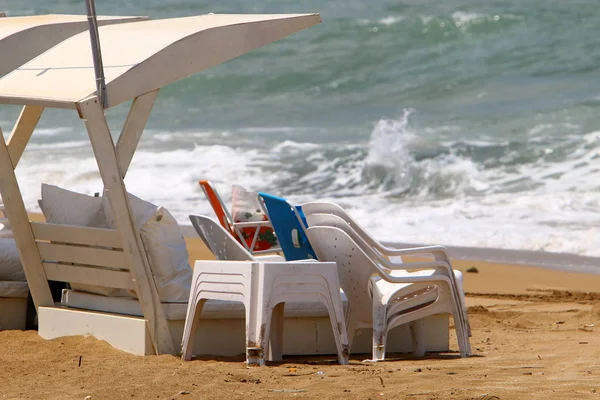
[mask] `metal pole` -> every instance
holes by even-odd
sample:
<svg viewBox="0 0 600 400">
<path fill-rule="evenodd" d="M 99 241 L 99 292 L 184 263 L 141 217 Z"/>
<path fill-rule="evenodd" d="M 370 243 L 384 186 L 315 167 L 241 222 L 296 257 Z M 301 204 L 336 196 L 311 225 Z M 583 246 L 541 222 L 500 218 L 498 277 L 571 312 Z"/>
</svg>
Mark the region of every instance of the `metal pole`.
<svg viewBox="0 0 600 400">
<path fill-rule="evenodd" d="M 97 21 L 94 0 L 86 0 L 87 15 L 93 59 L 96 83 L 98 96 L 100 99 L 103 109 L 107 108 L 107 101 L 105 81 L 100 45 L 99 38 Z"/>
</svg>

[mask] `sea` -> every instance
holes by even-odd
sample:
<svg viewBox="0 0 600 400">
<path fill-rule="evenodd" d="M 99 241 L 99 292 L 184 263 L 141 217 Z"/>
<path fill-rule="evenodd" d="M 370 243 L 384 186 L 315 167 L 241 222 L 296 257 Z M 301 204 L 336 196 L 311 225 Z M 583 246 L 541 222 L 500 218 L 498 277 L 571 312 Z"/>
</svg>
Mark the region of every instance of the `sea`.
<svg viewBox="0 0 600 400">
<path fill-rule="evenodd" d="M 303 0 L 218 0 L 96 0 L 98 15 L 146 15 L 154 19 L 211 13 L 321 13 L 323 23 L 166 87 L 161 91 L 125 181 L 129 192 L 168 209 L 184 225 L 190 214 L 214 215 L 198 184 L 199 179 L 211 179 L 226 202 L 231 200 L 231 184 L 284 196 L 297 205 L 314 199 L 338 202 L 378 238 L 385 241 L 547 251 L 600 257 L 600 8 L 597 0 Z M 42 181 L 91 195 L 103 188 L 83 123 L 73 111 L 46 110 L 16 171 L 28 210 L 37 211 Z M 86 14 L 84 0 L 0 0 L 0 10 L 11 16 L 53 13 Z M 130 104 L 125 104 L 106 111 L 116 141 Z M 7 138 L 20 110 L 15 106 L 0 106 L 0 124 Z"/>
</svg>

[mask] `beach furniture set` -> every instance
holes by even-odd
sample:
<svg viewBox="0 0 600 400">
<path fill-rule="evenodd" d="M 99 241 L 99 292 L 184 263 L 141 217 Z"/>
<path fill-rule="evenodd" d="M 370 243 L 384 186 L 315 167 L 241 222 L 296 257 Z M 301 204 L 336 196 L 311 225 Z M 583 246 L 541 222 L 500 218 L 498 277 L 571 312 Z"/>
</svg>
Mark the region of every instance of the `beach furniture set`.
<svg viewBox="0 0 600 400">
<path fill-rule="evenodd" d="M 289 312 L 300 312 L 321 303 L 325 306 L 330 322 L 340 364 L 348 364 L 349 348 L 336 263 L 318 262 L 314 260 L 290 261 L 279 255 L 254 256 L 243 247 L 234 237 L 215 221 L 205 216 L 190 216 L 193 226 L 207 246 L 217 257 L 218 261 L 196 261 L 182 345 L 182 355 L 185 360 L 192 359 L 192 347 L 204 303 L 208 299 L 217 300 L 236 301 L 244 304 L 246 327 L 246 355 L 249 363 L 264 365 L 265 358 L 272 360 L 281 360 L 284 340 L 284 302 L 290 304 Z"/>
<path fill-rule="evenodd" d="M 261 243 L 260 237 L 262 233 L 272 233 L 273 229 L 270 222 L 266 221 L 266 216 L 257 220 L 248 221 L 248 218 L 244 218 L 244 221 L 238 220 L 230 213 L 223 200 L 214 186 L 209 180 L 200 180 L 199 183 L 206 197 L 214 211 L 220 224 L 232 235 L 237 238 L 244 247 L 253 254 L 268 253 L 281 250 L 277 243 Z M 254 212 L 257 210 L 244 210 Z"/>
<path fill-rule="evenodd" d="M 275 230 L 286 261 L 301 260 L 305 262 L 315 259 L 325 262 L 333 262 L 337 265 L 346 312 L 347 335 L 349 348 L 357 331 L 365 327 L 373 332 L 372 348 L 373 360 L 379 361 L 385 359 L 387 333 L 395 327 L 406 324 L 410 327 L 413 355 L 424 356 L 425 344 L 423 322 L 425 317 L 442 314 L 453 315 L 460 353 L 464 357 L 471 353 L 469 338 L 470 332 L 460 271 L 454 271 L 444 247 L 437 246 L 397 249 L 384 246 L 375 239 L 364 229 L 339 205 L 327 202 L 310 202 L 297 207 L 280 197 L 260 192 L 257 196 Z M 219 260 L 247 259 L 249 253 L 222 250 L 239 246 L 230 234 L 226 242 L 223 237 L 227 230 L 205 216 L 190 216 L 193 225 L 202 239 Z M 428 256 L 434 260 L 407 262 L 402 257 Z"/>
<path fill-rule="evenodd" d="M 0 76 L 0 104 L 22 105 L 22 111 L 8 140 L 0 135 L 0 191 L 38 319 L 38 334 L 46 339 L 75 335 L 92 335 L 122 350 L 135 354 L 191 354 L 233 355 L 245 352 L 249 362 L 263 364 L 266 359 L 279 360 L 282 354 L 338 354 L 338 361 L 345 364 L 351 351 L 373 353 L 375 359 L 383 359 L 385 351 L 448 351 L 448 314 L 454 315 L 461 354 L 468 355 L 468 327 L 460 285 L 441 249 L 435 249 L 436 262 L 420 264 L 427 272 L 410 272 L 419 263 L 384 263 L 370 254 L 346 231 L 314 217 L 315 227 L 294 213 L 292 247 L 299 243 L 311 245 L 311 257 L 285 260 L 280 256 L 254 255 L 259 239 L 236 241 L 233 232 L 244 238 L 243 229 L 253 227 L 260 234 L 266 224 L 239 225 L 225 218 L 220 221 L 231 225 L 226 229 L 212 220 L 192 219 L 195 228 L 218 259 L 213 261 L 196 261 L 193 276 L 179 227 L 168 211 L 127 194 L 124 179 L 160 88 L 320 22 L 319 14 L 265 15 L 208 15 L 147 21 L 135 16 L 135 22 L 106 24 L 99 27 L 107 96 L 102 102 L 97 90 L 89 35 L 80 19 L 72 20 L 66 39 L 58 35 L 41 50 Z M 14 171 L 45 108 L 72 109 L 84 122 L 104 186 L 102 196 L 87 196 L 47 185 L 42 188 L 41 206 L 47 222 L 30 222 Z M 112 139 L 104 110 L 131 100 L 130 110 L 116 144 Z M 330 248 L 344 238 L 355 256 L 365 258 L 364 269 Z M 69 282 L 72 288 L 64 291 L 59 302 L 52 298 L 49 281 Z M 372 325 L 382 340 L 353 334 L 361 327 Z M 25 50 L 28 32 L 15 46 L 12 38 L 6 42 L 15 54 Z M 397 334 L 386 336 L 389 329 L 398 325 Z M 362 294 L 349 289 L 360 284 Z M 416 343 L 407 342 L 406 337 L 417 337 Z M 0 33 L 4 22 L 12 18 L 0 18 Z M 263 196 L 264 204 L 270 204 L 269 196 Z M 284 240 L 280 245 L 285 256 Z"/>
</svg>

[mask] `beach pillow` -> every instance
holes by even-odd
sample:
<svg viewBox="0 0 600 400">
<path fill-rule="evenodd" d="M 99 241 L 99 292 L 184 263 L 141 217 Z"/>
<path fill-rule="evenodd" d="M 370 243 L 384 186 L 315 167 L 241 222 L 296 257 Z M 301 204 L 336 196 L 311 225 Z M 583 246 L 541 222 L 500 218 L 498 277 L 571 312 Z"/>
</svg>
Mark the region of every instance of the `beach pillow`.
<svg viewBox="0 0 600 400">
<path fill-rule="evenodd" d="M 39 203 L 46 220 L 49 223 L 88 227 L 101 228 L 108 228 L 103 206 L 102 198 L 87 195 L 67 190 L 56 186 L 43 183 L 41 191 L 42 198 Z M 71 287 L 75 290 L 108 296 L 131 296 L 127 290 L 75 283 L 70 283 Z"/>
<path fill-rule="evenodd" d="M 192 275 L 186 243 L 181 233 L 178 223 L 168 210 L 141 199 L 131 194 L 128 194 L 130 204 L 135 224 L 140 233 L 143 245 L 147 255 L 161 302 L 187 302 L 189 297 Z M 116 229 L 115 217 L 106 193 L 103 197 L 103 206 L 107 224 L 109 228 Z"/>
<path fill-rule="evenodd" d="M 20 258 L 10 225 L 0 198 L 0 281 L 26 281 Z"/>
<path fill-rule="evenodd" d="M 4 205 L 1 196 L 0 199 L 0 238 L 12 238 L 13 236 L 12 230 L 10 226 L 10 223 L 7 217 L 6 217 Z"/>
<path fill-rule="evenodd" d="M 258 201 L 257 193 L 245 190 L 242 186 L 236 185 L 232 185 L 232 218 L 234 223 L 245 222 L 267 221 L 268 217 L 263 211 L 261 206 Z M 273 247 L 279 246 L 276 236 L 272 227 L 265 226 L 260 228 L 257 241 L 252 251 L 256 251 L 267 250 Z M 238 230 L 242 233 L 242 238 L 236 238 L 242 240 L 247 244 L 247 248 L 250 248 L 256 232 L 257 227 L 245 227 Z"/>
<path fill-rule="evenodd" d="M 78 226 L 102 228 L 108 228 L 104 212 L 102 198 L 83 194 L 67 190 L 54 185 L 42 183 L 41 188 L 42 199 L 38 202 L 45 218 L 48 223 L 62 224 Z"/>
<path fill-rule="evenodd" d="M 15 240 L 11 238 L 0 238 L 0 281 L 26 281 L 26 279 L 22 266 L 19 253 L 16 246 Z"/>
</svg>

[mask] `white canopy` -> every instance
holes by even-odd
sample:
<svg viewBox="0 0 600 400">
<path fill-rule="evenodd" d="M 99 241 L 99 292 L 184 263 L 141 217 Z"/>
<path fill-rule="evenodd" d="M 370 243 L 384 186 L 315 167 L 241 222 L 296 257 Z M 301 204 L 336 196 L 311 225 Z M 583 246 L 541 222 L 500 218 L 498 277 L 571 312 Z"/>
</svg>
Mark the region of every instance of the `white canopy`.
<svg viewBox="0 0 600 400">
<path fill-rule="evenodd" d="M 0 79 L 0 103 L 25 105 L 7 142 L 0 130 L 0 189 L 13 230 L 32 297 L 40 316 L 40 334 L 46 329 L 53 332 L 52 317 L 43 310 L 66 312 L 64 307 L 56 308 L 47 279 L 77 282 L 126 289 L 134 287 L 143 311 L 145 330 L 127 324 L 127 335 L 134 334 L 146 340 L 148 336 L 155 354 L 176 354 L 180 342 L 174 341 L 160 300 L 150 262 L 132 213 L 123 179 L 126 174 L 160 88 L 173 82 L 314 25 L 321 21 L 319 14 L 294 15 L 210 15 L 129 23 L 100 27 L 99 32 L 106 83 L 108 107 L 133 99 L 130 110 L 116 145 L 112 137 L 103 108 L 96 94 L 96 86 L 89 34 L 83 32 L 65 40 Z M 105 190 L 115 217 L 117 231 L 96 228 L 30 223 L 14 171 L 45 107 L 75 108 L 86 126 Z M 95 325 L 81 319 L 81 313 L 77 311 L 72 323 L 82 322 L 86 332 L 102 336 L 124 316 L 94 316 Z"/>
<path fill-rule="evenodd" d="M 0 19 L 0 77 L 10 72 L 57 44 L 69 37 L 88 29 L 87 17 L 82 15 L 37 15 L 35 16 L 11 17 L 4 17 Z M 103 25 L 144 20 L 148 17 L 98 16 L 98 24 Z"/>
<path fill-rule="evenodd" d="M 99 33 L 106 83 L 107 107 L 111 107 L 134 98 L 211 67 L 321 22 L 319 14 L 263 15 L 209 15 L 147 21 L 100 27 Z M 88 34 L 84 32 L 65 40 L 40 56 L 0 79 L 0 103 L 34 105 L 63 108 L 76 108 L 77 103 L 95 93 L 96 89 L 92 55 Z"/>
</svg>

